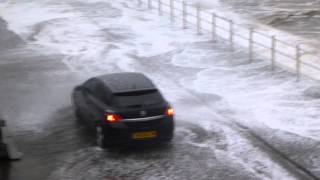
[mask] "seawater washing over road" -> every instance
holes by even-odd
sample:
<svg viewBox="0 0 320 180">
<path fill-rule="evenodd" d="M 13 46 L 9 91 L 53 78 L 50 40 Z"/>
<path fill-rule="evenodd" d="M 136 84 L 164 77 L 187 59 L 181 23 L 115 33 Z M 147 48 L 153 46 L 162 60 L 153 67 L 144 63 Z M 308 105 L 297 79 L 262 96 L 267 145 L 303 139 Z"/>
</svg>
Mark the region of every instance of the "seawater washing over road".
<svg viewBox="0 0 320 180">
<path fill-rule="evenodd" d="M 291 158 L 297 158 L 302 147 L 313 147 L 319 140 L 319 98 L 317 85 L 314 81 L 296 82 L 292 74 L 280 69 L 271 72 L 267 62 L 258 59 L 250 65 L 246 52 L 240 49 L 232 51 L 227 44 L 218 40 L 212 40 L 209 35 L 196 36 L 192 29 L 183 30 L 161 17 L 132 1 L 120 1 L 98 0 L 88 2 L 83 0 L 63 1 L 16 1 L 1 2 L 1 15 L 8 23 L 8 27 L 28 44 L 20 48 L 1 52 L 1 79 L 1 106 L 15 132 L 25 154 L 25 159 L 15 164 L 9 179 L 28 177 L 32 179 L 92 179 L 96 178 L 117 179 L 251 179 L 306 179 L 305 175 L 292 166 L 287 160 L 253 136 L 251 132 L 256 132 L 268 137 L 269 144 L 276 144 Z M 103 151 L 93 145 L 92 136 L 80 125 L 75 122 L 69 97 L 73 86 L 94 75 L 121 71 L 133 71 L 142 72 L 151 77 L 177 109 L 177 122 L 176 137 L 171 146 L 153 149 L 144 149 L 138 148 L 114 151 Z M 319 152 L 314 151 L 298 162 L 315 174 L 319 176 Z M 31 165 L 41 168 L 41 173 L 33 173 L 27 168 Z M 284 133 L 287 139 L 280 139 L 275 135 Z"/>
</svg>

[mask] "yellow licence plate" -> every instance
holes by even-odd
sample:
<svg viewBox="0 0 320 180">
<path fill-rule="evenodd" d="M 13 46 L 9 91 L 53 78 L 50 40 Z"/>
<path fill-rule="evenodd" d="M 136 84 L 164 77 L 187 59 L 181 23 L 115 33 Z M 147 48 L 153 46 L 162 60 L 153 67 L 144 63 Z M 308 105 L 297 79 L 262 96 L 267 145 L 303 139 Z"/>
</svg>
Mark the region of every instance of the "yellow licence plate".
<svg viewBox="0 0 320 180">
<path fill-rule="evenodd" d="M 139 132 L 133 133 L 133 134 L 132 138 L 135 139 L 139 140 L 140 139 L 146 139 L 153 138 L 157 137 L 157 131 L 148 131 L 144 132 Z"/>
</svg>

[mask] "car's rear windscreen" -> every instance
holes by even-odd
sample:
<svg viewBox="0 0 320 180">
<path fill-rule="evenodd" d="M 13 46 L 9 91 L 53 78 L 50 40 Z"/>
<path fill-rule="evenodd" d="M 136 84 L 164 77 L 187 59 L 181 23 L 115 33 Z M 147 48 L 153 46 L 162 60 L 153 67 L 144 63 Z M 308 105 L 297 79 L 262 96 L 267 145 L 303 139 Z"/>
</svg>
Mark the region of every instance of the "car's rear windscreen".
<svg viewBox="0 0 320 180">
<path fill-rule="evenodd" d="M 158 90 L 154 89 L 150 90 L 135 91 L 127 92 L 117 93 L 113 95 L 113 100 L 112 100 L 114 105 L 120 107 L 135 107 L 153 105 L 163 103 L 164 100 L 162 96 Z"/>
</svg>

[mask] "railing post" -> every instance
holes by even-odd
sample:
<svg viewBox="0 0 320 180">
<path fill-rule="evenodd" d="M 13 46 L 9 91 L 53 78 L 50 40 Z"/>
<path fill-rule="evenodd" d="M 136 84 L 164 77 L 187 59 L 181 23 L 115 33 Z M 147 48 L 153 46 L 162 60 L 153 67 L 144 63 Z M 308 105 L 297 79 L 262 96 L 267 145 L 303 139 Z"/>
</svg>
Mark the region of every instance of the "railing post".
<svg viewBox="0 0 320 180">
<path fill-rule="evenodd" d="M 300 81 L 301 75 L 301 53 L 300 44 L 296 46 L 296 69 L 297 77 L 297 81 Z"/>
<path fill-rule="evenodd" d="M 274 36 L 272 36 L 271 41 L 271 69 L 274 70 L 275 66 L 275 60 L 276 56 L 275 58 L 276 52 L 276 37 Z"/>
<path fill-rule="evenodd" d="M 215 38 L 216 34 L 216 14 L 214 13 L 212 13 L 212 37 Z"/>
<path fill-rule="evenodd" d="M 251 26 L 249 29 L 249 61 L 252 62 L 253 60 L 253 38 L 254 30 Z"/>
<path fill-rule="evenodd" d="M 233 37 L 234 33 L 233 26 L 233 21 L 231 20 L 229 20 L 229 39 L 231 48 L 233 51 Z"/>
<path fill-rule="evenodd" d="M 197 16 L 196 14 L 197 18 L 197 34 L 200 35 L 201 33 L 201 12 L 199 4 L 196 8 L 196 10 Z"/>
<path fill-rule="evenodd" d="M 185 1 L 182 1 L 183 13 L 183 19 L 182 17 L 183 24 L 183 28 L 186 29 L 187 27 L 187 5 Z"/>
<path fill-rule="evenodd" d="M 151 9 L 152 9 L 152 0 L 148 0 L 148 8 Z"/>
<path fill-rule="evenodd" d="M 158 12 L 161 17 L 162 14 L 162 1 L 160 0 L 158 0 Z"/>
<path fill-rule="evenodd" d="M 170 16 L 171 22 L 174 22 L 175 17 L 174 16 L 174 0 L 170 0 Z"/>
</svg>

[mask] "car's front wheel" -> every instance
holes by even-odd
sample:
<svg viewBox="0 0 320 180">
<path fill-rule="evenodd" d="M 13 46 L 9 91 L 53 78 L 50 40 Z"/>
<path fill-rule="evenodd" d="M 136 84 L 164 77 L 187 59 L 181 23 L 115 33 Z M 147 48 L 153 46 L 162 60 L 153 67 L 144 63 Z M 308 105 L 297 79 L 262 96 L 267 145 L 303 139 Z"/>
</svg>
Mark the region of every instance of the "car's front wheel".
<svg viewBox="0 0 320 180">
<path fill-rule="evenodd" d="M 97 126 L 96 129 L 96 141 L 98 146 L 104 149 L 110 147 L 110 145 L 106 140 L 104 131 L 102 127 L 101 126 Z"/>
</svg>

